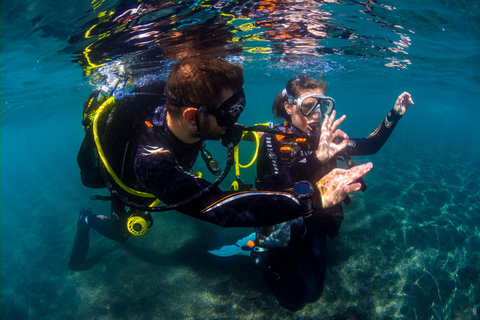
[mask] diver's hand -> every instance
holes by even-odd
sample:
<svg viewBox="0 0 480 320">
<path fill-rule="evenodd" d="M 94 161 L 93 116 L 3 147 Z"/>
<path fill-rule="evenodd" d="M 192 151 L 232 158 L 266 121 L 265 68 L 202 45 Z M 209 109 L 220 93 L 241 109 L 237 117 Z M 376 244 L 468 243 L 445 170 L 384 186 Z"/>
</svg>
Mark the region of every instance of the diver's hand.
<svg viewBox="0 0 480 320">
<path fill-rule="evenodd" d="M 319 190 L 322 202 L 322 208 L 329 208 L 343 201 L 347 195 L 358 190 L 362 187 L 360 183 L 355 183 L 353 182 L 366 174 L 373 166 L 372 162 L 360 165 L 356 166 L 348 170 L 338 168 L 334 169 L 316 183 Z"/>
<path fill-rule="evenodd" d="M 407 92 L 403 92 L 397 99 L 394 108 L 395 111 L 398 115 L 403 116 L 403 115 L 410 106 L 414 104 L 410 94 Z"/>
<path fill-rule="evenodd" d="M 321 128 L 321 133 L 318 147 L 316 151 L 316 155 L 319 160 L 323 163 L 328 161 L 338 152 L 346 147 L 349 139 L 347 135 L 342 131 L 336 128 L 345 120 L 346 116 L 344 115 L 340 118 L 334 121 L 336 115 L 336 111 L 334 109 L 330 117 L 326 115 Z M 334 137 L 340 136 L 344 138 L 342 143 L 338 144 L 333 143 Z"/>
</svg>

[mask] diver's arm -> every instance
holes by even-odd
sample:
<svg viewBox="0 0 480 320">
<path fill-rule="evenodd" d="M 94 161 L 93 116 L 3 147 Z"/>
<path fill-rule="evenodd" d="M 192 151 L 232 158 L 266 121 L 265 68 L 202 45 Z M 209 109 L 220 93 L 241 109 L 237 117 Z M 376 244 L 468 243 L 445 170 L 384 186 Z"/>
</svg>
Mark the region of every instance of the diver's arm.
<svg viewBox="0 0 480 320">
<path fill-rule="evenodd" d="M 225 192 L 216 187 L 212 192 L 176 208 L 176 210 L 189 216 L 225 227 L 255 227 L 272 225 L 299 217 L 303 214 L 301 204 L 293 195 L 291 190 L 271 191 L 259 191 Z M 196 177 L 182 170 L 178 165 L 172 153 L 167 150 L 163 150 L 159 153 L 143 156 L 140 152 L 135 159 L 135 175 L 142 186 L 159 199 L 167 204 L 174 204 L 196 195 L 211 184 L 207 181 Z M 317 185 L 321 191 L 314 202 L 317 208 L 327 208 L 339 203 L 350 193 L 358 190 L 354 181 L 369 171 L 371 167 L 364 165 L 355 167 L 349 170 L 337 169 L 326 175 Z"/>
<path fill-rule="evenodd" d="M 290 191 L 270 192 L 258 192 L 254 191 L 244 192 L 225 192 L 217 188 L 208 194 L 176 208 L 180 212 L 201 220 L 207 221 L 225 227 L 251 227 L 271 225 L 296 218 L 302 215 L 300 204 Z M 160 153 L 149 155 L 142 155 L 140 151 L 135 160 L 135 173 L 142 186 L 166 204 L 174 204 L 194 196 L 209 186 L 210 182 L 196 177 L 181 169 L 178 165 L 173 154 L 166 149 Z"/>
<path fill-rule="evenodd" d="M 374 154 L 380 150 L 386 142 L 406 110 L 413 104 L 410 93 L 404 92 L 397 99 L 394 107 L 388 114 L 376 130 L 366 138 L 358 139 L 350 139 L 345 150 L 350 155 L 370 155 Z"/>
</svg>

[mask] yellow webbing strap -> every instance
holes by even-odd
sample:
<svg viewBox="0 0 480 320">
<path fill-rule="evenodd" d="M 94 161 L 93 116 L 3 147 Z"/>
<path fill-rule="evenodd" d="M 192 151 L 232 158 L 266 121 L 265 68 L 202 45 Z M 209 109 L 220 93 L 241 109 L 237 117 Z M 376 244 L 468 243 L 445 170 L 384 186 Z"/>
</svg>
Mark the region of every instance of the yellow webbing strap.
<svg viewBox="0 0 480 320">
<path fill-rule="evenodd" d="M 97 110 L 93 122 L 93 131 L 94 139 L 97 149 L 99 155 L 105 168 L 112 178 L 121 188 L 129 193 L 140 197 L 151 198 L 155 198 L 155 196 L 148 193 L 135 190 L 125 185 L 117 176 L 108 162 L 101 146 L 100 141 L 98 134 L 98 121 L 97 121 L 101 114 L 108 111 L 112 108 L 115 103 L 115 98 L 110 96 Z M 152 207 L 158 205 L 161 201 L 157 199 L 150 205 Z"/>
</svg>

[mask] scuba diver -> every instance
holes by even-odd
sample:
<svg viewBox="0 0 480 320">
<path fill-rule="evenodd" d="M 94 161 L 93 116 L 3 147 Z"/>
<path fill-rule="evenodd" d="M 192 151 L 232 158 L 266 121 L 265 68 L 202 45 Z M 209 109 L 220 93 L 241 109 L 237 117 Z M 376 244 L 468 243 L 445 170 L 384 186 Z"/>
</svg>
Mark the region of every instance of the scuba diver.
<svg viewBox="0 0 480 320">
<path fill-rule="evenodd" d="M 139 88 L 127 94 L 123 89 L 125 83 L 116 84 L 114 89 L 94 91 L 85 103 L 83 124 L 86 132 L 77 160 L 81 171 L 82 182 L 88 187 L 109 189 L 112 196 L 92 198 L 111 201 L 111 218 L 95 214 L 89 209 L 81 211 L 77 223 L 77 231 L 68 266 L 71 270 L 81 269 L 89 247 L 89 229 L 93 228 L 102 235 L 118 242 L 125 242 L 131 234 L 141 235 L 154 223 L 149 211 L 164 211 L 174 209 L 189 216 L 225 227 L 255 227 L 271 225 L 296 218 L 305 214 L 303 206 L 291 190 L 282 188 L 275 192 L 252 191 L 246 192 L 225 192 L 217 188 L 233 162 L 233 146 L 239 142 L 243 128 L 235 123 L 246 105 L 243 89 L 243 69 L 220 58 L 205 56 L 194 56 L 180 60 L 175 64 L 165 82 Z M 220 140 L 228 149 L 228 159 L 226 168 L 215 182 L 211 183 L 190 173 L 199 153 L 205 154 L 204 140 Z M 332 204 L 329 199 L 333 197 L 340 201 L 357 188 L 355 181 L 371 169 L 371 164 L 341 171 L 339 188 L 337 175 L 330 175 L 318 182 L 326 191 L 316 197 L 315 208 L 319 210 Z M 159 206 L 161 200 L 166 206 Z"/>
<path fill-rule="evenodd" d="M 405 92 L 399 96 L 393 108 L 375 131 L 366 138 L 360 139 L 351 139 L 342 131 L 336 128 L 346 118 L 344 116 L 335 121 L 334 100 L 326 95 L 326 82 L 302 75 L 289 80 L 284 90 L 278 94 L 272 108 L 276 118 L 286 118 L 286 123 L 274 127 L 274 132 L 264 134 L 261 139 L 257 163 L 256 189 L 260 191 L 275 190 L 292 185 L 295 181 L 303 181 L 314 186 L 326 173 L 336 173 L 338 156 L 343 156 L 348 166 L 353 166 L 350 156 L 375 154 L 382 147 L 409 106 L 414 105 L 410 94 Z M 343 219 L 343 211 L 342 204 L 338 202 L 327 209 L 318 210 L 312 207 L 311 213 L 283 223 L 265 227 L 256 227 L 256 233 L 238 241 L 235 246 L 227 246 L 208 252 L 220 256 L 239 254 L 251 256 L 260 270 L 270 290 L 282 306 L 292 311 L 298 310 L 307 303 L 316 301 L 320 297 L 323 287 L 326 270 L 326 236 L 333 238 L 337 236 Z M 309 133 L 318 140 L 307 146 L 308 141 L 291 138 L 290 133 L 297 137 Z M 364 180 L 357 180 L 363 192 L 366 188 Z M 348 197 L 343 201 L 347 204 L 351 201 Z M 323 188 L 317 185 L 321 194 Z M 320 129 L 320 123 L 323 118 L 323 123 Z"/>
</svg>

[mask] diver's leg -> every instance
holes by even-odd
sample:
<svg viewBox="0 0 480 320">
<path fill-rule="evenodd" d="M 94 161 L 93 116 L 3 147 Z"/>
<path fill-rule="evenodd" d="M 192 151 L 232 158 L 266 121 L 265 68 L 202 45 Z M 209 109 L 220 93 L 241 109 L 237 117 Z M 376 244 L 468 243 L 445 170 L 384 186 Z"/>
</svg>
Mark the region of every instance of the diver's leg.
<svg viewBox="0 0 480 320">
<path fill-rule="evenodd" d="M 300 263 L 302 267 L 302 273 L 304 277 L 304 281 L 306 285 L 306 302 L 313 302 L 319 299 L 323 291 L 326 272 L 326 235 L 323 230 L 320 219 L 315 219 L 312 217 L 306 220 L 307 230 L 307 236 L 303 243 L 303 245 L 299 247 L 296 253 L 297 259 Z"/>
<path fill-rule="evenodd" d="M 131 234 L 128 230 L 127 225 L 127 221 L 129 216 L 124 205 L 116 198 L 112 196 L 111 203 L 111 214 L 112 220 L 102 215 L 93 215 L 91 209 L 81 210 L 77 224 L 77 231 L 73 247 L 68 266 L 72 270 L 78 269 L 82 264 L 88 252 L 89 246 L 89 229 L 92 228 L 105 237 L 121 243 L 125 242 L 129 238 Z"/>
<path fill-rule="evenodd" d="M 129 215 L 126 211 L 125 206 L 116 197 L 112 197 L 111 204 L 111 219 L 105 216 L 101 215 L 91 215 L 88 220 L 89 226 L 96 230 L 100 234 L 107 238 L 111 239 L 120 243 L 124 243 L 131 235 L 127 227 L 127 220 Z"/>
<path fill-rule="evenodd" d="M 294 246 L 289 246 L 285 248 L 269 248 L 267 252 L 252 253 L 256 263 L 260 270 L 269 289 L 283 307 L 289 310 L 293 311 L 297 310 L 303 306 L 305 302 L 305 285 L 303 277 L 300 273 L 300 267 L 295 259 Z"/>
<path fill-rule="evenodd" d="M 79 215 L 77 223 L 77 231 L 76 233 L 73 247 L 68 265 L 69 269 L 73 269 L 79 264 L 83 261 L 88 252 L 89 246 L 89 228 L 88 219 L 91 214 L 91 209 L 90 208 L 86 209 L 82 209 Z"/>
</svg>

